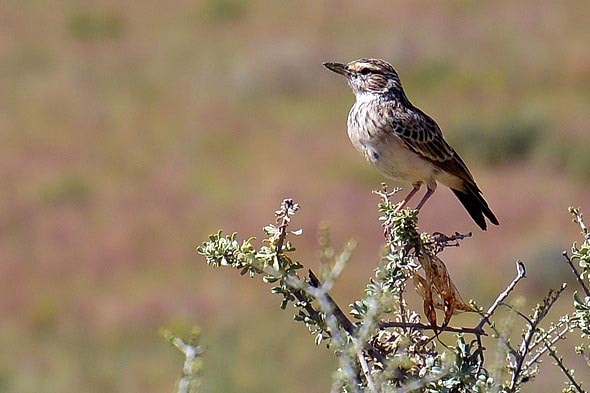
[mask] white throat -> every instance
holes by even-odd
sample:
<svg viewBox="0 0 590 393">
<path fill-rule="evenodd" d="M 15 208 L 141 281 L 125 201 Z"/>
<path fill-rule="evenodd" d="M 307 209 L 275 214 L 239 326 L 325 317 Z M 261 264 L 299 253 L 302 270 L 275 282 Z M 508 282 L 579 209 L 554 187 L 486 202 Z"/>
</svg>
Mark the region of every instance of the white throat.
<svg viewBox="0 0 590 393">
<path fill-rule="evenodd" d="M 378 99 L 379 95 L 375 93 L 366 92 L 363 92 L 355 94 L 356 100 L 357 103 L 361 104 L 371 102 Z"/>
</svg>

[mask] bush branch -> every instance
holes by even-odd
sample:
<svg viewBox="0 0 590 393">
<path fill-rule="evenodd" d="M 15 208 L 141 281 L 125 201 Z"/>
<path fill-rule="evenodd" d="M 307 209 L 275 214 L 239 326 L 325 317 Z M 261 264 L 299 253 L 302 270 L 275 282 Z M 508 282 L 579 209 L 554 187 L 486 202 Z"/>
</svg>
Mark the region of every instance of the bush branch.
<svg viewBox="0 0 590 393">
<path fill-rule="evenodd" d="M 489 308 L 485 313 L 481 314 L 482 318 L 476 329 L 482 329 L 485 324 L 490 323 L 489 319 L 493 314 L 499 305 L 501 305 L 503 302 L 515 288 L 519 281 L 526 277 L 526 269 L 525 264 L 520 260 L 516 261 L 517 272 L 516 276 L 503 292 L 501 292 Z"/>
</svg>

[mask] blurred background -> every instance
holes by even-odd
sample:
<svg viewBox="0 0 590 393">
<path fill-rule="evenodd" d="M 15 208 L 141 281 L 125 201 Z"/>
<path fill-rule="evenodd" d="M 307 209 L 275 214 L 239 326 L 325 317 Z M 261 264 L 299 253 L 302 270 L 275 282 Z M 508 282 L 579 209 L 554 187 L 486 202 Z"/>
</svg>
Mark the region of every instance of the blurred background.
<svg viewBox="0 0 590 393">
<path fill-rule="evenodd" d="M 463 297 L 487 306 L 514 276 L 517 257 L 528 263 L 528 279 L 519 288 L 529 309 L 551 288 L 573 280 L 560 256 L 580 235 L 566 208 L 574 204 L 590 215 L 590 135 L 590 1 L 403 2 L 367 1 L 284 2 L 225 0 L 182 1 L 5 1 L 0 6 L 0 392 L 171 392 L 181 371 L 182 356 L 156 335 L 162 325 L 184 335 L 196 323 L 204 329 L 207 392 L 285 392 L 328 391 L 335 362 L 329 350 L 316 346 L 303 325 L 293 323 L 291 310 L 283 311 L 265 283 L 240 277 L 236 271 L 209 268 L 194 249 L 217 229 L 259 237 L 283 198 L 292 196 L 302 207 L 292 225 L 305 231 L 297 241 L 298 257 L 306 266 L 318 269 L 316 231 L 322 221 L 330 224 L 335 247 L 354 236 L 361 244 L 333 294 L 342 306 L 359 297 L 378 260 L 382 238 L 374 194 L 384 179 L 353 150 L 346 135 L 346 116 L 354 97 L 343 79 L 321 67 L 324 61 L 346 62 L 361 57 L 381 57 L 395 64 L 411 101 L 436 119 L 469 166 L 502 225 L 481 233 L 449 190 L 441 187 L 419 215 L 422 231 L 474 232 L 473 238 L 442 254 Z M 564 379 L 548 360 L 543 374 L 529 388 L 541 392 L 558 392 Z M 559 307 L 569 307 L 571 290 Z M 580 363 L 571 350 L 570 367 Z"/>
</svg>

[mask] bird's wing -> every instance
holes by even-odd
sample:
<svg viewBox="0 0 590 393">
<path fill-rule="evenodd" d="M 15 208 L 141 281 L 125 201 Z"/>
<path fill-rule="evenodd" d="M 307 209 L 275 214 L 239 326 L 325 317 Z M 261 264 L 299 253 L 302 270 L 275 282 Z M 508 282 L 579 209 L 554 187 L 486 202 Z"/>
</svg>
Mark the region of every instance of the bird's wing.
<svg viewBox="0 0 590 393">
<path fill-rule="evenodd" d="M 391 131 L 402 140 L 406 147 L 423 158 L 429 161 L 442 170 L 458 177 L 475 186 L 474 179 L 466 165 L 460 157 L 455 151 L 446 141 L 437 123 L 430 117 L 415 107 L 410 110 L 394 110 L 390 108 L 390 112 L 386 117 L 391 120 Z"/>
</svg>

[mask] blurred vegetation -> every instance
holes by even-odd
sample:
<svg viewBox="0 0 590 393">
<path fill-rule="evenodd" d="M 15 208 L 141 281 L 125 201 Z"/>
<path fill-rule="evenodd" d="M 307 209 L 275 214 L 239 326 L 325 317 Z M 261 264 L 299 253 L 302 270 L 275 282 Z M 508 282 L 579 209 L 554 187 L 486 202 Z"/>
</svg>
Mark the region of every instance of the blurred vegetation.
<svg viewBox="0 0 590 393">
<path fill-rule="evenodd" d="M 534 119 L 518 117 L 508 118 L 491 124 L 474 121 L 449 131 L 449 142 L 459 151 L 471 160 L 487 166 L 502 165 L 508 165 L 519 162 L 534 161 L 537 165 L 553 168 L 581 182 L 588 182 L 590 178 L 590 158 L 587 147 L 590 143 L 590 139 L 586 137 L 558 136 L 552 131 L 552 127 L 545 121 L 541 119 Z"/>
<path fill-rule="evenodd" d="M 590 182 L 590 155 L 587 147 L 590 146 L 590 139 L 582 137 L 572 138 L 567 136 L 562 138 L 555 137 L 548 141 L 543 148 L 542 154 L 539 154 L 540 157 L 547 160 L 561 170 L 572 175 L 578 181 L 586 183 Z"/>
<path fill-rule="evenodd" d="M 449 138 L 451 143 L 457 150 L 484 165 L 490 166 L 528 160 L 540 146 L 545 145 L 549 132 L 547 124 L 539 120 L 516 118 L 501 119 L 498 123 L 488 124 L 476 121 L 465 125 L 450 133 Z"/>
<path fill-rule="evenodd" d="M 84 11 L 70 15 L 68 22 L 68 28 L 72 35 L 78 39 L 82 40 L 93 41 L 116 39 L 120 37 L 124 30 L 124 21 L 120 16 L 114 13 L 109 13 L 105 11 Z"/>
<path fill-rule="evenodd" d="M 249 2 L 244 0 L 207 0 L 203 2 L 203 14 L 209 23 L 221 23 L 237 19 L 245 15 L 245 14 L 248 9 Z"/>
<path fill-rule="evenodd" d="M 66 175 L 61 178 L 55 180 L 49 184 L 45 185 L 39 192 L 41 200 L 46 203 L 51 205 L 68 204 L 81 204 L 88 200 L 92 193 L 92 185 L 88 179 L 84 176 L 79 174 L 74 175 Z"/>
</svg>

